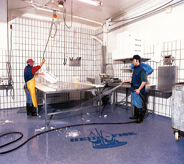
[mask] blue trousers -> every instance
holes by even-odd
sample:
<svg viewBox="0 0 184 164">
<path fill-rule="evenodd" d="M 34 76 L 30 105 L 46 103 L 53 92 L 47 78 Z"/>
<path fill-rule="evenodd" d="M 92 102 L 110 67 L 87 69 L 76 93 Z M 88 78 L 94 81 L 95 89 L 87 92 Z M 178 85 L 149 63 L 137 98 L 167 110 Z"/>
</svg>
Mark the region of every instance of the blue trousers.
<svg viewBox="0 0 184 164">
<path fill-rule="evenodd" d="M 29 88 L 25 88 L 26 92 L 27 103 L 29 104 L 33 104 L 30 93 L 28 89 Z"/>
</svg>

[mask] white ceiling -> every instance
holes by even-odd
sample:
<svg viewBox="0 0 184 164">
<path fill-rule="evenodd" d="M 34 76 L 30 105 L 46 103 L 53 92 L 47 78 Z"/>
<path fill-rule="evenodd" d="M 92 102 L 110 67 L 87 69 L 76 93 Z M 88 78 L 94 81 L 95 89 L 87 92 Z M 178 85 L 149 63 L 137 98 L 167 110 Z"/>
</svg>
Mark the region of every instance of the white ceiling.
<svg viewBox="0 0 184 164">
<path fill-rule="evenodd" d="M 102 23 L 103 23 L 109 18 L 111 18 L 129 11 L 149 3 L 153 2 L 153 0 L 102 0 L 100 1 L 104 4 L 101 6 L 94 6 L 81 2 L 77 0 L 73 0 L 73 15 L 88 19 Z M 19 11 L 21 14 L 28 13 L 39 15 L 48 16 L 50 15 L 50 13 L 46 11 L 39 11 L 35 9 L 28 3 L 23 0 L 8 0 L 8 9 L 12 11 Z M 64 3 L 65 8 L 68 15 L 71 13 L 71 0 L 67 0 Z M 34 3 L 38 3 L 42 5 L 46 5 L 49 1 L 51 2 L 52 0 L 33 0 Z M 89 21 L 83 21 L 82 23 L 87 24 L 93 26 L 99 26 L 98 24 L 87 22 Z M 76 22 L 80 22 L 81 23 L 81 19 L 74 18 L 75 23 Z M 163 2 L 163 0 L 154 0 L 157 1 Z M 66 17 L 68 18 L 66 19 L 70 21 L 70 17 Z M 53 0 L 55 1 L 57 4 L 57 0 Z M 164 0 L 165 2 L 169 0 Z"/>
</svg>

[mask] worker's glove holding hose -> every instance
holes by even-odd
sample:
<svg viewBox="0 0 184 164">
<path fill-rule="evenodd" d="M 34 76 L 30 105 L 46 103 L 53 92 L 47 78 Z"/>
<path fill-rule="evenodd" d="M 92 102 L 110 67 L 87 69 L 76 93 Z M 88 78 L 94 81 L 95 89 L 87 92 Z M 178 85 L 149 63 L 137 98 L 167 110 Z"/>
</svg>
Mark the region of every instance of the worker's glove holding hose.
<svg viewBox="0 0 184 164">
<path fill-rule="evenodd" d="M 124 80 L 122 83 L 121 81 L 121 85 L 124 85 L 125 84 Z"/>
<path fill-rule="evenodd" d="M 42 59 L 42 63 L 46 62 L 45 61 L 45 59 Z"/>
<path fill-rule="evenodd" d="M 41 68 L 43 64 L 44 64 L 45 60 L 43 57 L 42 62 L 40 65 Z"/>
</svg>

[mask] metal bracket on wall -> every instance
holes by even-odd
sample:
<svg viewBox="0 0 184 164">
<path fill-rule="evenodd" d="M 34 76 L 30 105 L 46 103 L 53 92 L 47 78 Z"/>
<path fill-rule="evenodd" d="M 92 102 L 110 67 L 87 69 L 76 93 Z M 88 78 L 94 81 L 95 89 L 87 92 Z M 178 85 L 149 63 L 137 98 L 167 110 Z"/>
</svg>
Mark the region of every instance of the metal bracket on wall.
<svg viewBox="0 0 184 164">
<path fill-rule="evenodd" d="M 69 66 L 81 66 L 81 57 L 78 57 L 75 59 L 72 58 L 74 57 L 70 58 L 69 59 Z"/>
</svg>

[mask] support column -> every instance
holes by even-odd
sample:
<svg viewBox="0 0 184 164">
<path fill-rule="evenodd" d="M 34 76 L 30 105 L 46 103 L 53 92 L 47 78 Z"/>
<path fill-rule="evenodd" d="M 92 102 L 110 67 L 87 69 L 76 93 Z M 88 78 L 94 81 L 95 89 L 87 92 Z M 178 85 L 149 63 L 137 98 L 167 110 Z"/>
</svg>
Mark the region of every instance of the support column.
<svg viewBox="0 0 184 164">
<path fill-rule="evenodd" d="M 8 43 L 9 40 L 8 39 L 8 0 L 1 0 L 0 3 L 0 27 L 1 31 L 0 32 L 0 49 L 8 49 L 6 50 L 10 49 L 8 47 L 9 44 Z"/>
<path fill-rule="evenodd" d="M 107 46 L 107 28 L 105 24 L 104 23 L 103 30 L 103 40 L 102 45 L 101 60 L 101 73 L 105 73 L 106 75 L 106 60 Z"/>
</svg>

